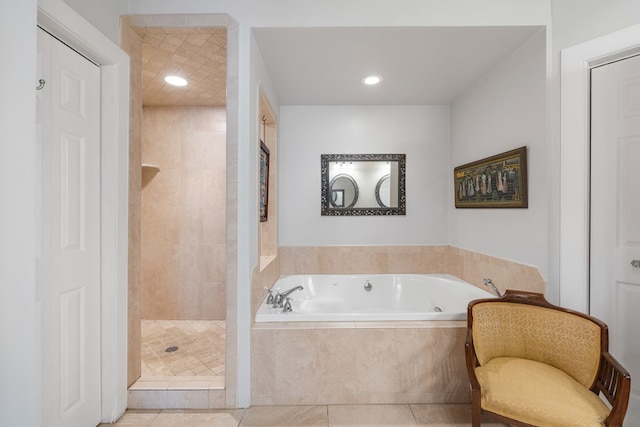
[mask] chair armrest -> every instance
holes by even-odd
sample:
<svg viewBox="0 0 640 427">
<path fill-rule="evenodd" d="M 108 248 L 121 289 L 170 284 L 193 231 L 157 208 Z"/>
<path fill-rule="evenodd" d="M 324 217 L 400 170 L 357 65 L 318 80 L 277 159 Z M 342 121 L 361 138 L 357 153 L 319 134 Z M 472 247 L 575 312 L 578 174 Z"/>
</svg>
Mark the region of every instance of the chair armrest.
<svg viewBox="0 0 640 427">
<path fill-rule="evenodd" d="M 594 392 L 601 392 L 603 395 L 612 406 L 611 412 L 606 421 L 606 426 L 621 426 L 627 409 L 630 393 L 630 375 L 614 357 L 609 352 L 602 352 L 598 374 L 593 388 Z"/>
<path fill-rule="evenodd" d="M 475 352 L 473 341 L 472 329 L 468 327 L 465 343 L 465 351 L 466 365 L 471 386 L 472 390 L 480 391 L 480 386 L 475 371 L 475 367 L 479 366 Z"/>
</svg>

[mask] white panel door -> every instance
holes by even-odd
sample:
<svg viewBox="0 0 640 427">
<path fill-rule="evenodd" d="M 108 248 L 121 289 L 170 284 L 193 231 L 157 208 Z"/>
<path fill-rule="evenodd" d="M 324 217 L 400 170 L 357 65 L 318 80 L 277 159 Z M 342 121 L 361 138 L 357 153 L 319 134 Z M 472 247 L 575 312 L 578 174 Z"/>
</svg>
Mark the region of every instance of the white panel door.
<svg viewBox="0 0 640 427">
<path fill-rule="evenodd" d="M 632 395 L 624 426 L 640 426 L 640 55 L 592 70 L 592 127 L 591 156 L 591 219 L 590 302 L 591 314 L 605 321 L 610 326 L 610 351 L 631 374 Z"/>
<path fill-rule="evenodd" d="M 39 193 L 37 283 L 38 308 L 41 321 L 39 346 L 41 351 L 41 426 L 84 427 L 95 426 L 99 423 L 101 398 L 100 391 L 100 69 L 62 43 L 39 29 L 38 34 L 38 79 L 45 79 L 45 86 L 37 92 L 37 121 L 40 170 Z"/>
</svg>

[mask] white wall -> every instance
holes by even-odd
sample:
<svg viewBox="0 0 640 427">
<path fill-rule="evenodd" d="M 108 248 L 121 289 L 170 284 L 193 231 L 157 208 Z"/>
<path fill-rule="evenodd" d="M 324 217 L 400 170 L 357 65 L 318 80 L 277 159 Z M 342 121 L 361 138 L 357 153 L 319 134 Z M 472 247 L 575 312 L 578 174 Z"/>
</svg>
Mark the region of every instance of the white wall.
<svg viewBox="0 0 640 427">
<path fill-rule="evenodd" d="M 609 0 L 605 2 L 600 0 L 552 0 L 553 46 L 555 54 L 561 49 L 575 45 L 615 31 L 624 28 L 640 23 L 640 2 L 636 0 Z"/>
<path fill-rule="evenodd" d="M 549 148 L 548 159 L 551 182 L 560 182 L 560 154 L 561 150 L 560 131 L 560 73 L 562 49 L 573 46 L 636 24 L 640 24 L 640 2 L 636 0 L 612 0 L 604 2 L 599 0 L 551 0 L 552 12 L 552 29 L 549 50 L 551 65 L 549 80 L 549 98 L 548 111 L 549 123 L 548 134 Z M 550 191 L 549 226 L 549 295 L 554 302 L 559 302 L 561 261 L 560 256 L 560 186 L 551 186 Z"/>
<path fill-rule="evenodd" d="M 496 67 L 472 88 L 455 101 L 451 108 L 451 168 L 523 146 L 527 146 L 528 163 L 528 209 L 454 209 L 453 204 L 453 192 L 451 184 L 448 201 L 451 217 L 451 236 L 450 241 L 452 245 L 538 267 L 546 278 L 548 259 L 547 221 L 548 193 L 551 184 L 546 162 L 547 151 L 546 134 L 546 42 L 545 31 L 541 30 Z"/>
<path fill-rule="evenodd" d="M 0 341 L 3 345 L 0 366 L 0 426 L 19 426 L 32 427 L 37 425 L 38 404 L 37 395 L 36 357 L 35 270 L 35 132 L 36 32 L 36 0 L 0 0 L 0 100 L 0 128 L 2 132 L 0 139 Z"/>
<path fill-rule="evenodd" d="M 116 44 L 119 45 L 120 35 L 120 16 L 129 14 L 129 0 L 63 0 L 84 18 Z"/>
<path fill-rule="evenodd" d="M 288 106 L 281 108 L 279 187 L 280 244 L 284 246 L 447 244 L 448 213 L 447 204 L 447 187 L 449 155 L 449 106 Z M 376 153 L 406 154 L 406 216 L 337 217 L 320 215 L 320 154 L 372 154 Z"/>
</svg>

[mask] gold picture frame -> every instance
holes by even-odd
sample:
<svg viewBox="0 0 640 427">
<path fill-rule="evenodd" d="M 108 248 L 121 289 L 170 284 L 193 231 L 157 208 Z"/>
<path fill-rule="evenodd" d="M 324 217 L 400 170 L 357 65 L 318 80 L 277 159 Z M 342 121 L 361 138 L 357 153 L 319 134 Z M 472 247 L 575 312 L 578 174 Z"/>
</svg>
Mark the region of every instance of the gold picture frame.
<svg viewBox="0 0 640 427">
<path fill-rule="evenodd" d="M 527 175 L 527 154 L 526 146 L 463 165 L 454 168 L 454 199 L 456 208 L 528 208 Z"/>
</svg>

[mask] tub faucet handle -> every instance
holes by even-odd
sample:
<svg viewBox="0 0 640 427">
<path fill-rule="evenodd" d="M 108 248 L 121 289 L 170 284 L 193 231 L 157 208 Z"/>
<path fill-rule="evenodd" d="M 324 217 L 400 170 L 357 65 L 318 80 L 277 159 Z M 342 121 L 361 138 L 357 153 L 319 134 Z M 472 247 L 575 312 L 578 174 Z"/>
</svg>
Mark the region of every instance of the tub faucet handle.
<svg viewBox="0 0 640 427">
<path fill-rule="evenodd" d="M 283 297 L 280 293 L 280 289 L 278 286 L 276 289 L 276 294 L 273 299 L 273 303 L 272 308 L 276 308 L 281 307 Z"/>
<path fill-rule="evenodd" d="M 265 302 L 267 305 L 275 303 L 274 302 L 274 296 L 272 290 L 266 287 L 263 288 L 266 290 L 266 298 Z"/>
<path fill-rule="evenodd" d="M 293 299 L 289 297 L 286 297 L 286 300 L 283 306 L 283 308 L 282 312 L 285 313 L 290 312 L 292 311 L 292 307 L 291 302 Z"/>
</svg>

